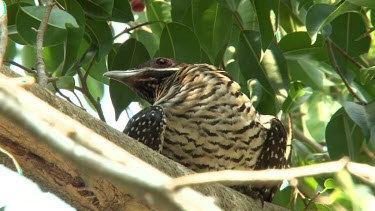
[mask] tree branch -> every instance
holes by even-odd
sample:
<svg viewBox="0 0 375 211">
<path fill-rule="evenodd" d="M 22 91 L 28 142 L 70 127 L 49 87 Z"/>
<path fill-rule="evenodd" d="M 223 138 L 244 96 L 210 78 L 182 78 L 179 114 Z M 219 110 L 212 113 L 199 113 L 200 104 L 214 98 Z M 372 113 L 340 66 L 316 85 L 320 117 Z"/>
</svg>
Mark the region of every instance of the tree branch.
<svg viewBox="0 0 375 211">
<path fill-rule="evenodd" d="M 267 183 L 288 180 L 292 180 L 297 178 L 304 177 L 328 174 L 336 173 L 344 169 L 356 176 L 367 179 L 369 181 L 375 182 L 375 167 L 364 164 L 357 163 L 349 161 L 347 157 L 342 159 L 335 161 L 298 167 L 286 169 L 272 169 L 253 171 L 227 170 L 223 171 L 199 173 L 184 176 L 174 179 L 170 183 L 166 185 L 166 188 L 173 190 L 188 186 L 197 185 L 217 183 L 228 185 L 251 184 Z"/>
<path fill-rule="evenodd" d="M 36 68 L 38 80 L 38 84 L 42 86 L 46 86 L 48 82 L 48 78 L 46 72 L 46 67 L 43 58 L 42 52 L 44 39 L 44 35 L 46 31 L 48 23 L 48 20 L 51 13 L 52 9 L 55 4 L 54 2 L 49 2 L 46 7 L 44 16 L 42 20 L 38 30 L 37 29 L 36 44 Z"/>
</svg>

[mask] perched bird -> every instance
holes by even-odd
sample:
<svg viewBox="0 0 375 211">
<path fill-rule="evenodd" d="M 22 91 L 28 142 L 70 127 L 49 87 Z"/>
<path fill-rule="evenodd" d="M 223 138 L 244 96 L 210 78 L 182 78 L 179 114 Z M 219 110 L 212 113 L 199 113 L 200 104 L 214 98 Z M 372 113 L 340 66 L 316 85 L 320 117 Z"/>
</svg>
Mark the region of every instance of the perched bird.
<svg viewBox="0 0 375 211">
<path fill-rule="evenodd" d="M 205 64 L 185 64 L 166 58 L 156 58 L 143 64 L 136 68 L 125 71 L 110 71 L 103 75 L 123 83 L 128 86 L 141 97 L 152 105 L 134 115 L 125 128 L 124 133 L 166 156 L 197 172 L 234 169 L 239 170 L 244 170 L 276 168 L 285 168 L 287 164 L 287 133 L 282 123 L 273 116 L 258 114 L 245 94 L 241 93 L 239 84 L 231 79 L 227 73 L 211 65 Z M 272 183 L 248 186 L 238 186 L 234 188 L 248 195 L 261 197 L 262 201 L 271 201 L 274 193 L 278 190 L 279 184 Z"/>
</svg>

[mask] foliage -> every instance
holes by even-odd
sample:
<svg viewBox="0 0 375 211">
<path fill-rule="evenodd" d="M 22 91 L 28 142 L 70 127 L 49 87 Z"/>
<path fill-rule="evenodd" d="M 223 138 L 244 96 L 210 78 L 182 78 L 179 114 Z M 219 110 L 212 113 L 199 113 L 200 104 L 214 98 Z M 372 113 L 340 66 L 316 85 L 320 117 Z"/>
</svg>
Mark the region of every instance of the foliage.
<svg viewBox="0 0 375 211">
<path fill-rule="evenodd" d="M 335 160 L 347 155 L 353 161 L 374 165 L 375 139 L 375 45 L 373 32 L 375 25 L 375 1 L 355 0 L 338 1 L 286 0 L 146 0 L 146 7 L 143 11 L 142 1 L 132 1 L 132 5 L 139 5 L 132 9 L 130 2 L 122 0 L 89 1 L 85 0 L 55 0 L 59 3 L 53 10 L 49 21 L 44 43 L 43 55 L 48 71 L 57 80 L 51 80 L 51 90 L 57 92 L 61 89 L 83 92 L 97 111 L 101 112 L 97 99 L 102 97 L 104 85 L 109 85 L 117 118 L 132 101 L 139 100 L 129 89 L 101 76 L 107 70 L 131 68 L 153 57 L 163 56 L 189 63 L 210 63 L 225 69 L 242 87 L 243 92 L 249 95 L 258 111 L 265 114 L 288 114 L 292 117 L 294 130 L 298 131 L 293 140 L 292 166 L 298 166 L 322 162 L 330 159 Z M 375 201 L 372 188 L 346 172 L 339 172 L 335 175 L 304 178 L 297 181 L 298 185 L 288 186 L 276 195 L 274 202 L 294 210 L 365 210 L 374 205 Z M 35 66 L 35 31 L 31 28 L 38 28 L 46 8 L 29 0 L 5 0 L 8 6 L 9 41 L 6 62 L 18 57 L 22 59 L 22 65 L 30 68 Z M 117 43 L 112 22 L 126 23 L 130 27 L 120 34 L 127 34 L 125 43 Z M 73 76 L 79 75 L 80 83 L 74 82 Z"/>
</svg>

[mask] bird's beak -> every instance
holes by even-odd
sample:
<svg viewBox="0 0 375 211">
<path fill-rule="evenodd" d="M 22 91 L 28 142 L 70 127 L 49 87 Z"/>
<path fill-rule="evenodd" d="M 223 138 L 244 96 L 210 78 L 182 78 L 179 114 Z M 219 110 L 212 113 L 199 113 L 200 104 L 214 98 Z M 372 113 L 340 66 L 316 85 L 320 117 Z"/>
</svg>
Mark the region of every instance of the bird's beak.
<svg viewBox="0 0 375 211">
<path fill-rule="evenodd" d="M 107 72 L 102 75 L 105 77 L 107 77 L 111 79 L 116 80 L 123 83 L 126 83 L 130 81 L 133 81 L 134 78 L 139 76 L 139 74 L 143 71 L 141 71 L 134 69 L 133 70 L 121 71 L 116 70 Z"/>
</svg>

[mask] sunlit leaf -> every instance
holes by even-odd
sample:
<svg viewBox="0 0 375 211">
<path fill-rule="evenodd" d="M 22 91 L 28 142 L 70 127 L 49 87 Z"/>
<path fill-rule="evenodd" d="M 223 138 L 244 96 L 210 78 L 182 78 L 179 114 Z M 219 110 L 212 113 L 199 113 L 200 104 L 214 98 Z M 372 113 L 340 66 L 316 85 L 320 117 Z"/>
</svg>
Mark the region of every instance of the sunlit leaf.
<svg viewBox="0 0 375 211">
<path fill-rule="evenodd" d="M 274 38 L 274 35 L 276 31 L 278 26 L 279 10 L 279 1 L 277 0 L 264 0 L 262 1 L 253 1 L 257 15 L 258 22 L 259 26 L 259 30 L 261 35 L 262 43 L 262 50 L 266 50 Z"/>
</svg>

